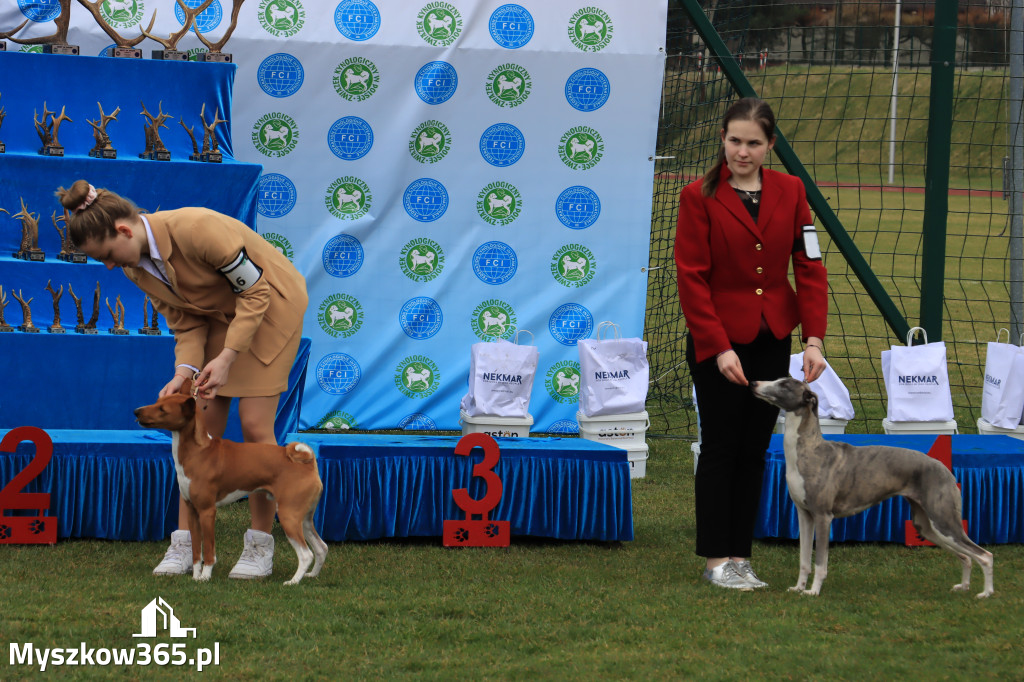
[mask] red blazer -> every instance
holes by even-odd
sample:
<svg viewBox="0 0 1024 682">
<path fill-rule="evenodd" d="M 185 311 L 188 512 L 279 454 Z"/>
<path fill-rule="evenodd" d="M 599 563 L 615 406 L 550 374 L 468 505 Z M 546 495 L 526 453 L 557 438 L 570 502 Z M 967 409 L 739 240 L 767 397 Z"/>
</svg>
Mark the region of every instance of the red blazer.
<svg viewBox="0 0 1024 682">
<path fill-rule="evenodd" d="M 702 197 L 700 180 L 687 185 L 681 192 L 674 254 L 676 262 L 681 305 L 693 340 L 698 363 L 729 349 L 733 343 L 750 343 L 758 336 L 762 315 L 776 338 L 782 339 L 801 324 L 803 340 L 811 336 L 824 338 L 827 319 L 827 273 L 820 259 L 810 260 L 803 249 L 802 226 L 812 224 L 804 186 L 798 178 L 762 168 L 763 185 L 757 225 L 727 180 L 732 174 L 724 165 L 714 197 Z M 795 292 L 787 275 L 791 261 L 796 285 Z"/>
</svg>

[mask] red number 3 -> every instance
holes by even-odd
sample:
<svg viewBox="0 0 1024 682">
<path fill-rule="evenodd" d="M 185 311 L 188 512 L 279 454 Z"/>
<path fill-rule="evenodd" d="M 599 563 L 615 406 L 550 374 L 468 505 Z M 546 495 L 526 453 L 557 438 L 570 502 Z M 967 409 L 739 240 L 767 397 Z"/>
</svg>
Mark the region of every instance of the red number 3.
<svg viewBox="0 0 1024 682">
<path fill-rule="evenodd" d="M 484 450 L 484 457 L 482 461 L 474 465 L 472 472 L 474 477 L 482 478 L 486 484 L 487 491 L 484 497 L 479 500 L 472 499 L 465 488 L 456 489 L 452 491 L 454 501 L 467 515 L 469 519 L 471 514 L 482 514 L 485 521 L 489 512 L 497 506 L 501 498 L 503 490 L 501 479 L 493 470 L 499 460 L 499 447 L 496 441 L 490 436 L 484 433 L 471 433 L 461 438 L 456 445 L 454 452 L 459 455 L 470 455 L 474 448 L 479 447 Z"/>
</svg>

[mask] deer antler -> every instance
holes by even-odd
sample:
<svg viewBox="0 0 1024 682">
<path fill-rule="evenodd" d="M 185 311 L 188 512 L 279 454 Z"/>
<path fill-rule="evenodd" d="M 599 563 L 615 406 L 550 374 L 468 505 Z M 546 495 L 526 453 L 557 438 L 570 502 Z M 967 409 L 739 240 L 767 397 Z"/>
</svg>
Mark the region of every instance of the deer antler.
<svg viewBox="0 0 1024 682">
<path fill-rule="evenodd" d="M 177 44 L 189 31 L 196 16 L 209 7 L 213 0 L 207 0 L 197 7 L 193 8 L 187 7 L 183 0 L 177 0 L 177 3 L 185 15 L 185 20 L 182 27 L 179 31 L 173 33 L 166 39 L 159 38 L 149 33 L 148 29 L 143 31 L 143 35 L 161 44 L 168 50 L 173 50 Z"/>
<path fill-rule="evenodd" d="M 200 31 L 196 27 L 196 34 L 199 39 L 208 49 L 212 53 L 220 52 L 236 28 L 237 22 L 241 7 L 245 0 L 233 0 L 233 7 L 231 15 L 231 22 L 227 30 L 220 40 L 212 43 L 205 38 Z"/>
<path fill-rule="evenodd" d="M 107 115 L 103 113 L 102 104 L 98 102 L 99 111 L 100 113 L 101 123 L 104 127 L 111 120 L 116 120 L 118 115 L 120 111 L 119 105 L 112 114 Z"/>
<path fill-rule="evenodd" d="M 141 42 L 147 37 L 147 33 L 152 30 L 156 16 L 156 11 L 155 9 L 148 27 L 137 38 L 130 40 L 126 39 L 118 34 L 106 21 L 102 16 L 100 12 L 100 7 L 104 0 L 95 0 L 95 2 L 89 2 L 89 0 L 78 0 L 80 4 L 86 8 L 93 16 L 100 27 L 107 35 L 113 39 L 118 47 L 133 47 Z"/>
<path fill-rule="evenodd" d="M 0 33 L 0 39 L 9 39 L 13 42 L 20 44 L 66 44 L 70 18 L 70 0 L 60 0 L 60 13 L 55 22 L 56 29 L 55 33 L 49 36 L 41 36 L 23 39 L 15 38 L 12 36 L 17 33 L 28 23 L 28 19 L 16 28 L 6 33 Z"/>
</svg>

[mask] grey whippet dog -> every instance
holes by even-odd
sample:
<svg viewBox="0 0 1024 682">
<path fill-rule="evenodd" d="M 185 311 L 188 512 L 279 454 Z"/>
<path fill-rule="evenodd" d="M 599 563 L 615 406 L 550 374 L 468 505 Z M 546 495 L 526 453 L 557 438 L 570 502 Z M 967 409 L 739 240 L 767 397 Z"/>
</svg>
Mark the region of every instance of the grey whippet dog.
<svg viewBox="0 0 1024 682">
<path fill-rule="evenodd" d="M 787 377 L 769 382 L 749 382 L 755 396 L 785 411 L 784 446 L 787 485 L 798 514 L 800 550 L 799 581 L 789 590 L 817 596 L 827 573 L 829 534 L 832 518 L 852 515 L 895 495 L 902 495 L 910 504 L 913 526 L 924 537 L 959 556 L 962 568 L 962 580 L 952 590 L 969 590 L 973 558 L 981 568 L 984 578 L 984 589 L 976 597 L 983 598 L 993 594 L 993 555 L 970 540 L 963 529 L 960 492 L 953 474 L 937 460 L 915 450 L 879 445 L 857 447 L 843 442 L 825 440 L 822 436 L 817 413 L 818 398 L 806 382 Z M 805 589 L 811 566 L 812 546 L 817 537 L 813 585 Z"/>
</svg>

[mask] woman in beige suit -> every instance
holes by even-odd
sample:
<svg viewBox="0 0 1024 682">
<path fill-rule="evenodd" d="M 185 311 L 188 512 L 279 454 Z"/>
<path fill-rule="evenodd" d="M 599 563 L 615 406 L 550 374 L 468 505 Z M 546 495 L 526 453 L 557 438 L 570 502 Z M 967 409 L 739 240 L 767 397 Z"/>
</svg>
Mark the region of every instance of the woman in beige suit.
<svg viewBox="0 0 1024 682">
<path fill-rule="evenodd" d="M 300 341 L 303 316 L 308 301 L 304 278 L 280 252 L 242 222 L 204 208 L 187 208 L 144 214 L 130 201 L 109 190 L 96 188 L 80 179 L 68 189 L 60 188 L 56 194 L 69 213 L 68 234 L 75 246 L 110 269 L 121 266 L 126 276 L 151 298 L 175 335 L 175 364 L 173 376 L 160 391 L 160 397 L 178 391 L 186 378 L 196 375 L 199 396 L 207 401 L 206 423 L 213 436 L 223 435 L 232 397 L 237 397 L 244 441 L 275 443 L 274 422 L 280 394 L 287 389 L 289 375 Z M 253 526 L 246 532 L 244 550 L 229 577 L 252 578 L 268 576 L 272 572 L 274 502 L 260 493 L 248 496 Z M 179 529 L 172 534 L 171 546 L 154 572 L 159 575 L 187 574 L 192 572 L 187 509 L 183 500 L 179 504 Z"/>
</svg>

